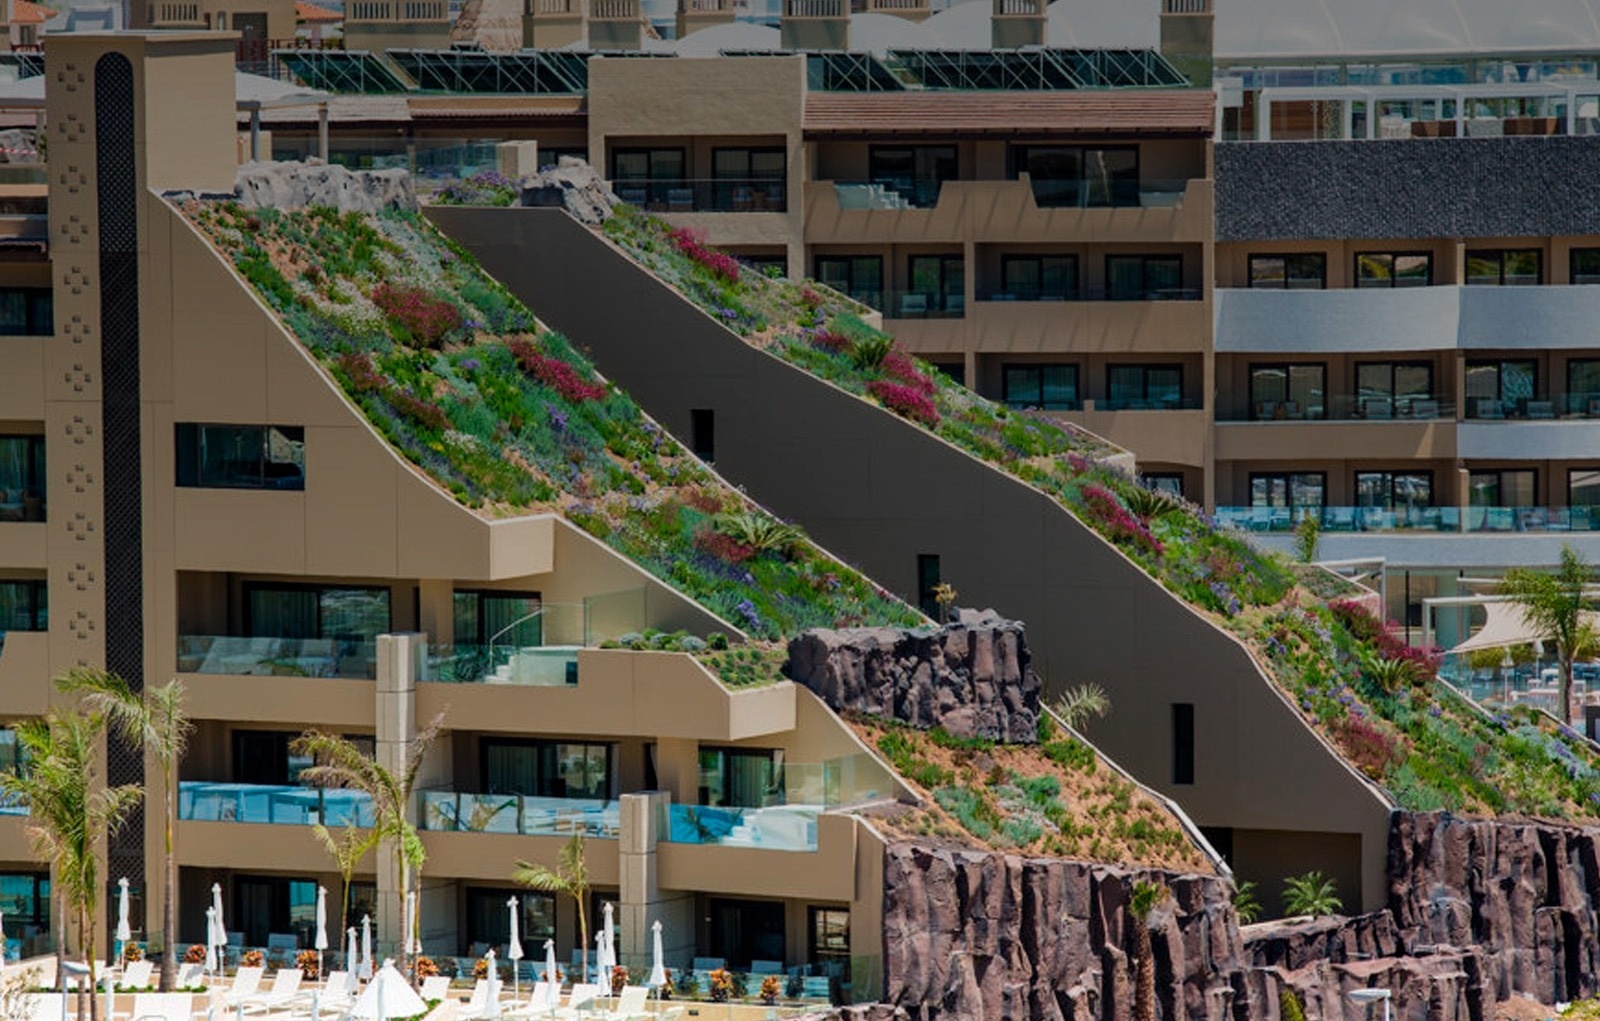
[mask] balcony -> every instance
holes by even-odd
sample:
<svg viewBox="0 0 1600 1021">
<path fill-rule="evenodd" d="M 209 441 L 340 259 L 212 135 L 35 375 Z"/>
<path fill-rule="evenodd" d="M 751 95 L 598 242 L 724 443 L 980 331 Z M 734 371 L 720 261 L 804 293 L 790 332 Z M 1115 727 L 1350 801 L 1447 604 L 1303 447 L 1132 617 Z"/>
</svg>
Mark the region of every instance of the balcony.
<svg viewBox="0 0 1600 1021">
<path fill-rule="evenodd" d="M 319 639 L 194 635 L 180 635 L 178 642 L 178 673 L 210 675 L 373 680 L 376 676 L 376 642 L 350 639 Z"/>
<path fill-rule="evenodd" d="M 730 213 L 787 212 L 787 185 L 784 179 L 698 179 L 633 181 L 623 180 L 614 183 L 614 190 L 622 201 L 649 211 L 661 213 L 684 213 L 707 212 Z"/>
<path fill-rule="evenodd" d="M 543 687 L 564 687 L 578 685 L 579 653 L 581 646 L 543 646 L 525 647 L 482 645 L 431 645 L 425 658 L 421 680 L 440 683 L 503 684 Z"/>
<path fill-rule="evenodd" d="M 1432 396 L 1386 396 L 1369 394 L 1316 395 L 1308 401 L 1258 401 L 1253 406 L 1238 400 L 1218 407 L 1218 421 L 1274 423 L 1294 422 L 1353 421 L 1380 423 L 1408 422 L 1455 421 L 1455 403 Z"/>
<path fill-rule="evenodd" d="M 1461 531 L 1461 513 L 1459 507 L 1395 508 L 1332 506 L 1313 509 L 1278 507 L 1217 507 L 1214 518 L 1219 525 L 1248 532 L 1292 533 L 1299 518 L 1314 513 L 1318 515 L 1323 531 L 1334 533 L 1367 532 L 1419 532 L 1452 533 Z"/>
<path fill-rule="evenodd" d="M 370 796 L 360 791 L 292 786 L 257 785 L 200 781 L 182 781 L 179 786 L 179 821 L 238 823 L 308 826 L 322 824 L 330 827 L 349 826 L 368 828 L 375 824 Z"/>
<path fill-rule="evenodd" d="M 1589 403 L 1585 394 L 1577 405 L 1586 408 L 1585 413 L 1558 416 L 1546 412 L 1547 408 L 1559 409 L 1565 406 L 1562 401 L 1527 402 L 1525 417 L 1499 419 L 1492 415 L 1468 420 L 1458 425 L 1458 453 L 1462 458 L 1517 460 L 1585 460 L 1593 458 L 1600 447 L 1600 418 L 1587 414 Z"/>
<path fill-rule="evenodd" d="M 666 842 L 727 847 L 759 848 L 769 850 L 813 852 L 817 850 L 817 818 L 822 812 L 818 806 L 780 805 L 763 808 L 728 808 L 673 804 L 666 807 L 666 819 L 661 831 Z"/>
<path fill-rule="evenodd" d="M 1204 179 L 1142 181 L 1136 196 L 1121 204 L 1040 205 L 1034 184 L 1024 175 L 1017 179 L 945 181 L 937 187 L 899 189 L 881 182 L 815 181 L 805 184 L 805 239 L 807 244 L 878 244 L 919 242 L 1038 243 L 1069 241 L 1076 243 L 1205 242 L 1211 229 L 1212 183 Z"/>
<path fill-rule="evenodd" d="M 893 320 L 928 319 L 962 319 L 966 311 L 964 294 L 955 293 L 943 294 L 936 292 L 909 290 L 874 293 L 857 299 L 869 305 L 882 309 L 886 319 Z"/>
<path fill-rule="evenodd" d="M 526 836 L 547 836 L 570 837 L 575 834 L 602 839 L 616 839 L 620 832 L 620 802 L 607 800 L 540 797 L 516 794 L 480 794 L 443 791 L 423 791 L 420 796 L 422 809 L 421 828 L 428 831 L 458 833 L 493 833 Z"/>
</svg>

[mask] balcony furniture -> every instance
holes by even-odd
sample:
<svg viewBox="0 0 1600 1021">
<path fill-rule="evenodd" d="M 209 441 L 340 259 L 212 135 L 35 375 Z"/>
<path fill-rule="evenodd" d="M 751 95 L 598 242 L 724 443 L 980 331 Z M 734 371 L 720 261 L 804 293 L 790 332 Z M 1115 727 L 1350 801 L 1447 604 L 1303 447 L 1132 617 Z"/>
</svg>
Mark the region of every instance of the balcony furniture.
<svg viewBox="0 0 1600 1021">
<path fill-rule="evenodd" d="M 756 199 L 753 191 L 749 186 L 740 185 L 732 187 L 730 195 L 730 203 L 732 211 L 739 212 L 747 212 L 756 208 Z"/>
<path fill-rule="evenodd" d="M 1600 417 L 1600 399 L 1592 398 L 1588 401 L 1588 417 Z"/>
<path fill-rule="evenodd" d="M 752 960 L 749 973 L 753 975 L 779 975 L 784 973 L 783 962 L 766 960 Z"/>
<path fill-rule="evenodd" d="M 900 318 L 907 318 L 914 316 L 926 316 L 928 311 L 928 295 L 921 293 L 908 293 L 901 296 L 900 307 Z"/>
<path fill-rule="evenodd" d="M 1281 417 L 1290 420 L 1299 420 L 1303 418 L 1298 402 L 1292 401 L 1285 401 L 1282 406 L 1282 412 Z"/>
<path fill-rule="evenodd" d="M 1476 416 L 1481 419 L 1490 419 L 1501 420 L 1506 418 L 1504 404 L 1501 400 L 1496 399 L 1478 398 L 1476 404 Z"/>
<path fill-rule="evenodd" d="M 1391 398 L 1367 398 L 1362 401 L 1362 413 L 1364 418 L 1375 420 L 1388 420 L 1394 418 L 1394 406 Z"/>
<path fill-rule="evenodd" d="M 269 933 L 266 950 L 268 963 L 276 967 L 285 967 L 293 962 L 294 957 L 298 950 L 298 939 L 294 934 L 274 933 Z"/>
<path fill-rule="evenodd" d="M 667 211 L 672 212 L 689 212 L 694 210 L 694 190 L 690 188 L 668 188 L 667 193 Z"/>
<path fill-rule="evenodd" d="M 1412 138 L 1412 133 L 1409 122 L 1398 116 L 1382 116 L 1379 121 L 1379 137 L 1384 139 Z"/>
<path fill-rule="evenodd" d="M 0 489 L 0 522 L 20 522 L 26 520 L 24 504 L 20 490 L 9 493 Z"/>
<path fill-rule="evenodd" d="M 808 999 L 831 999 L 831 980 L 826 976 L 806 976 L 803 981 L 802 997 Z"/>
<path fill-rule="evenodd" d="M 1526 405 L 1526 417 L 1531 420 L 1550 420 L 1554 418 L 1554 409 L 1553 402 L 1548 401 L 1528 401 Z"/>
<path fill-rule="evenodd" d="M 644 187 L 621 185 L 616 188 L 617 197 L 623 202 L 636 207 L 643 208 L 647 202 L 647 191 Z"/>
<path fill-rule="evenodd" d="M 1412 417 L 1418 419 L 1436 419 L 1439 415 L 1439 405 L 1437 400 L 1417 400 L 1411 402 L 1410 408 Z"/>
</svg>

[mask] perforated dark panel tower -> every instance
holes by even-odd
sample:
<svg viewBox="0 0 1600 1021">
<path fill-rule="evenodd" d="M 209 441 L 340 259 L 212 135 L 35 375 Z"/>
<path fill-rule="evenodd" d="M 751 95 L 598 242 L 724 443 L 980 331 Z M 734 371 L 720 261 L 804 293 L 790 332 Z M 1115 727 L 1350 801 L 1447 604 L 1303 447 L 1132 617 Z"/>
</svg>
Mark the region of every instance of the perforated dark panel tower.
<svg viewBox="0 0 1600 1021">
<path fill-rule="evenodd" d="M 94 78 L 102 349 L 104 468 L 105 620 L 106 666 L 139 692 L 144 683 L 140 341 L 136 206 L 139 180 L 135 163 L 135 97 L 133 67 L 127 57 L 109 52 L 96 61 Z M 144 887 L 144 818 L 142 805 L 110 844 L 107 882 L 126 876 L 138 889 Z M 107 777 L 111 784 L 144 784 L 143 756 L 114 737 L 108 742 Z"/>
</svg>

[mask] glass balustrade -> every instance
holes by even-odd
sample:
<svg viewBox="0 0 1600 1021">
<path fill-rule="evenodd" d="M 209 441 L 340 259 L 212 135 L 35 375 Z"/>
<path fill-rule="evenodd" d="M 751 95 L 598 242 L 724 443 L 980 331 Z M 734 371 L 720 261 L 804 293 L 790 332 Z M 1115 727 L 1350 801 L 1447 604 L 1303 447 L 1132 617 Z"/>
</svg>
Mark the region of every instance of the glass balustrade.
<svg viewBox="0 0 1600 1021">
<path fill-rule="evenodd" d="M 330 638 L 286 638 L 200 635 L 180 635 L 178 646 L 178 672 L 211 675 L 312 677 L 319 678 L 371 679 L 376 678 L 376 642 Z"/>
<path fill-rule="evenodd" d="M 290 785 L 261 785 L 200 781 L 184 781 L 179 784 L 179 819 L 185 821 L 261 823 L 265 824 L 346 826 L 369 827 L 374 824 L 374 814 L 370 796 L 360 791 Z"/>
<path fill-rule="evenodd" d="M 592 838 L 615 839 L 620 832 L 620 804 L 614 800 L 572 799 L 510 794 L 484 794 L 443 791 L 423 791 L 421 795 L 422 810 L 421 829 L 443 832 L 497 833 L 530 836 L 569 836 L 579 833 Z"/>
</svg>

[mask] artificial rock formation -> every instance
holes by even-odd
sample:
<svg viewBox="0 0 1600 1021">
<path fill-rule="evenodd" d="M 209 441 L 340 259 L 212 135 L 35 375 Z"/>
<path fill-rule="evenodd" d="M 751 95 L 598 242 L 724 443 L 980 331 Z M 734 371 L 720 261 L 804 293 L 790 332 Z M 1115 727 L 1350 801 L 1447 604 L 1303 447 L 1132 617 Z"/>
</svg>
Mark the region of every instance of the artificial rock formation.
<svg viewBox="0 0 1600 1021">
<path fill-rule="evenodd" d="M 524 182 L 521 200 L 523 206 L 561 207 L 580 222 L 592 226 L 602 223 L 610 217 L 613 208 L 619 200 L 599 173 L 585 161 L 575 157 L 563 156 L 555 166 L 541 168 L 538 174 Z"/>
<path fill-rule="evenodd" d="M 807 631 L 789 642 L 789 674 L 837 711 L 853 711 L 894 719 L 925 730 L 939 725 L 955 736 L 1018 743 L 1036 742 L 1040 705 L 1040 681 L 1032 671 L 1022 623 L 1006 620 L 989 611 L 962 610 L 956 622 L 938 629 L 872 628 Z"/>
<path fill-rule="evenodd" d="M 298 209 L 313 206 L 330 206 L 342 212 L 376 213 L 391 208 L 417 210 L 418 202 L 411 177 L 405 170 L 354 171 L 318 160 L 302 162 L 253 162 L 243 164 L 238 170 L 235 187 L 237 200 L 248 208 Z"/>
</svg>

